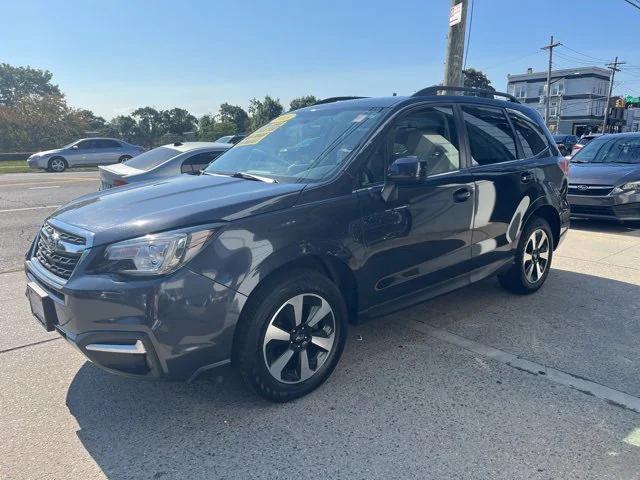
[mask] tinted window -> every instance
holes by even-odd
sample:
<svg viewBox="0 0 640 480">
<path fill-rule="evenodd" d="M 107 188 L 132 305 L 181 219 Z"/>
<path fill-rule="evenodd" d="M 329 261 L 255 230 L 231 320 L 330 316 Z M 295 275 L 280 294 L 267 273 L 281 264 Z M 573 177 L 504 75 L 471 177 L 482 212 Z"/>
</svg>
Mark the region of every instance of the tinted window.
<svg viewBox="0 0 640 480">
<path fill-rule="evenodd" d="M 138 155 L 127 161 L 127 166 L 142 170 L 148 170 L 155 167 L 176 156 L 181 153 L 178 150 L 167 147 L 159 147 Z"/>
<path fill-rule="evenodd" d="M 206 168 L 213 160 L 219 156 L 223 152 L 217 151 L 213 152 L 206 152 L 197 154 L 185 160 L 182 165 L 181 170 L 182 173 L 197 173 L 202 170 Z"/>
<path fill-rule="evenodd" d="M 101 140 L 95 140 L 95 148 L 120 148 L 120 144 L 113 140 L 109 140 L 103 139 Z"/>
<path fill-rule="evenodd" d="M 454 121 L 453 112 L 450 107 L 434 107 L 410 113 L 394 122 L 389 135 L 378 147 L 373 153 L 363 171 L 361 183 L 366 186 L 384 181 L 386 168 L 396 159 L 406 157 L 417 157 L 426 162 L 427 166 L 427 175 L 433 175 L 458 170 L 460 166 L 458 139 Z"/>
<path fill-rule="evenodd" d="M 503 162 L 517 159 L 513 132 L 503 110 L 486 107 L 478 107 L 464 106 L 463 111 L 464 119 L 468 134 L 472 157 L 472 165 L 483 165 Z"/>
<path fill-rule="evenodd" d="M 78 148 L 83 150 L 95 148 L 94 143 L 95 145 L 95 141 L 91 140 L 83 140 L 85 141 L 81 141 L 77 144 Z"/>
<path fill-rule="evenodd" d="M 548 146 L 546 136 L 535 123 L 522 113 L 510 110 L 509 114 L 523 150 L 523 157 L 526 158 L 534 157 L 544 151 Z M 560 142 L 564 142 L 567 138 L 562 136 Z"/>
</svg>

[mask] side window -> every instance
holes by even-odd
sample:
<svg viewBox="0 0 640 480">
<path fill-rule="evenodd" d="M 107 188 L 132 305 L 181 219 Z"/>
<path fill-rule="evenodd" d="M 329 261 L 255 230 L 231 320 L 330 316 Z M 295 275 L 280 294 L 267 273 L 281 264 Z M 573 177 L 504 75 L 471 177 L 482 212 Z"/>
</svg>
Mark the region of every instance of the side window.
<svg viewBox="0 0 640 480">
<path fill-rule="evenodd" d="M 197 173 L 205 168 L 216 158 L 223 152 L 215 151 L 213 152 L 207 152 L 194 155 L 185 160 L 182 165 L 181 169 L 181 173 L 193 174 Z"/>
<path fill-rule="evenodd" d="M 460 161 L 458 137 L 455 126 L 452 107 L 432 107 L 410 113 L 396 120 L 385 138 L 374 151 L 364 169 L 363 174 L 362 185 L 368 185 L 383 182 L 385 177 L 386 168 L 397 159 L 405 157 L 417 157 L 426 162 L 427 168 L 427 176 L 459 170 L 460 166 Z"/>
<path fill-rule="evenodd" d="M 103 140 L 96 140 L 97 145 L 96 148 L 107 148 L 112 149 L 121 148 L 121 146 L 117 141 L 113 140 L 101 139 Z"/>
<path fill-rule="evenodd" d="M 86 140 L 82 141 L 77 144 L 78 148 L 78 149 L 85 150 L 95 148 L 94 143 L 95 145 L 95 140 Z"/>
<path fill-rule="evenodd" d="M 524 158 L 528 158 L 536 156 L 548 148 L 547 138 L 538 126 L 525 115 L 520 112 L 509 110 L 509 115 L 523 150 Z M 568 137 L 564 137 L 561 141 L 566 142 Z"/>
<path fill-rule="evenodd" d="M 463 106 L 463 116 L 469 139 L 473 165 L 485 165 L 509 161 L 517 159 L 514 134 L 503 110 L 498 108 L 467 106 Z"/>
</svg>

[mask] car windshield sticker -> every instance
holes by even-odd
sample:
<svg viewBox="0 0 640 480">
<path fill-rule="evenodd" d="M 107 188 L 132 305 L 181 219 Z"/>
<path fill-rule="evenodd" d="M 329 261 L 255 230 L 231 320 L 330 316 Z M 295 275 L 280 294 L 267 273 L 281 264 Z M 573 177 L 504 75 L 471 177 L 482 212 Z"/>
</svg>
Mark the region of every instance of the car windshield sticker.
<svg viewBox="0 0 640 480">
<path fill-rule="evenodd" d="M 280 127 L 292 119 L 297 115 L 293 113 L 287 113 L 276 118 L 264 126 L 252 133 L 236 145 L 239 146 L 254 145 L 258 143 Z"/>
</svg>

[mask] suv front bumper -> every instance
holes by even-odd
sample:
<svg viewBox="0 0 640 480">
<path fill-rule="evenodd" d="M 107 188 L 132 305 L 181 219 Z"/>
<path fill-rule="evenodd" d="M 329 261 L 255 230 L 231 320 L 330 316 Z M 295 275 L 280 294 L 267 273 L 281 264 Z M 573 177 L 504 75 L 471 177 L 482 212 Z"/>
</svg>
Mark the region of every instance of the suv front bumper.
<svg viewBox="0 0 640 480">
<path fill-rule="evenodd" d="M 52 305 L 51 326 L 95 364 L 111 372 L 130 376 L 179 380 L 191 380 L 203 371 L 229 364 L 235 326 L 246 297 L 206 277 L 184 267 L 168 276 L 149 279 L 120 279 L 106 275 L 74 275 L 63 285 L 52 283 L 31 260 L 26 260 L 25 267 L 27 278 L 45 291 Z"/>
</svg>

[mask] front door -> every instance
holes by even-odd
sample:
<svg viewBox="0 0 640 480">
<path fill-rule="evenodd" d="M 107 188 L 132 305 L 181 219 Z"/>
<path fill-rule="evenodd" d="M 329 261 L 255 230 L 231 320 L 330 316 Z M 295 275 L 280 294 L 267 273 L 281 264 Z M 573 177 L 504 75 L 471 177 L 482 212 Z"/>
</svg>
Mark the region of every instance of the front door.
<svg viewBox="0 0 640 480">
<path fill-rule="evenodd" d="M 462 166 L 456 123 L 452 106 L 432 106 L 415 109 L 398 117 L 382 135 L 362 170 L 358 193 L 362 211 L 361 234 L 365 248 L 358 274 L 360 305 L 363 310 L 443 284 L 456 282 L 458 286 L 468 283 L 471 255 L 470 246 L 475 194 L 473 176 Z M 427 178 L 420 184 L 398 185 L 396 193 L 386 200 L 381 196 L 386 169 L 396 158 L 417 156 L 427 164 Z"/>
</svg>

